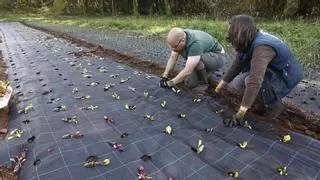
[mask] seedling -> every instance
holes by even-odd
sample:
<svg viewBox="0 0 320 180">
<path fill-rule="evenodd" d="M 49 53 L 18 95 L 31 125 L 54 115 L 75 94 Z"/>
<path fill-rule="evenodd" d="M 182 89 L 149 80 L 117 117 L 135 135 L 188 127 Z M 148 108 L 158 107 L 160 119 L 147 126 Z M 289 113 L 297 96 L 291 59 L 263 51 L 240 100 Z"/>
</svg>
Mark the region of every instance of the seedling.
<svg viewBox="0 0 320 180">
<path fill-rule="evenodd" d="M 165 108 L 167 106 L 167 102 L 165 101 L 164 101 L 160 104 L 162 108 Z"/>
<path fill-rule="evenodd" d="M 113 148 L 119 151 L 119 152 L 123 152 L 124 150 L 123 145 L 119 143 L 115 142 L 109 142 L 109 145 Z"/>
<path fill-rule="evenodd" d="M 136 108 L 136 106 L 134 105 L 125 104 L 125 108 L 128 110 L 135 110 Z"/>
<path fill-rule="evenodd" d="M 13 130 L 9 133 L 8 140 L 10 140 L 16 138 L 20 138 L 21 136 L 24 132 L 24 130 L 15 129 Z"/>
<path fill-rule="evenodd" d="M 220 110 L 215 110 L 217 111 L 214 113 L 219 114 L 225 111 L 223 110 L 225 109 L 218 109 Z"/>
<path fill-rule="evenodd" d="M 118 93 L 113 93 L 112 95 L 113 99 L 118 100 L 120 99 L 120 95 L 116 94 Z"/>
<path fill-rule="evenodd" d="M 193 99 L 193 103 L 200 103 L 201 101 L 202 100 L 198 98 L 194 98 L 196 99 Z"/>
<path fill-rule="evenodd" d="M 197 153 L 197 154 L 201 154 L 199 153 L 203 152 L 204 148 L 204 144 L 203 146 L 201 138 L 199 141 L 198 139 Z"/>
<path fill-rule="evenodd" d="M 213 132 L 214 130 L 214 128 L 208 128 L 203 131 L 210 133 L 208 132 Z"/>
<path fill-rule="evenodd" d="M 179 116 L 177 117 L 184 119 L 186 118 L 186 114 L 182 113 L 181 113 L 177 115 Z"/>
<path fill-rule="evenodd" d="M 83 74 L 83 77 L 88 78 L 88 79 L 93 77 L 92 76 L 91 74 Z"/>
<path fill-rule="evenodd" d="M 120 135 L 122 136 L 119 137 L 124 138 L 129 136 L 130 135 L 126 132 Z"/>
<path fill-rule="evenodd" d="M 231 171 L 227 172 L 228 176 L 235 178 L 239 178 L 240 177 L 240 173 L 236 171 Z"/>
<path fill-rule="evenodd" d="M 68 123 L 78 124 L 79 122 L 78 117 L 77 116 L 73 116 L 73 117 L 62 118 L 62 121 Z"/>
<path fill-rule="evenodd" d="M 60 98 L 52 98 L 46 103 L 48 104 L 52 104 L 57 102 L 61 100 Z"/>
<path fill-rule="evenodd" d="M 103 166 L 107 166 L 111 163 L 110 159 L 98 160 L 99 159 L 95 156 L 89 156 L 86 160 L 85 165 L 84 163 L 84 167 L 89 168 L 93 168 L 99 165 Z"/>
<path fill-rule="evenodd" d="M 277 169 L 277 172 L 282 176 L 287 176 L 288 175 L 287 168 L 286 166 L 282 167 L 278 167 Z"/>
<path fill-rule="evenodd" d="M 72 91 L 72 93 L 74 93 L 79 92 L 79 88 L 75 87 L 74 87 Z"/>
<path fill-rule="evenodd" d="M 110 77 L 113 78 L 117 78 L 121 75 L 117 74 L 110 74 L 109 78 Z"/>
<path fill-rule="evenodd" d="M 93 82 L 89 84 L 86 85 L 89 86 L 94 87 L 100 84 L 99 82 Z"/>
<path fill-rule="evenodd" d="M 104 68 L 106 67 L 100 67 L 98 68 L 100 73 L 105 73 L 109 71 Z"/>
<path fill-rule="evenodd" d="M 92 97 L 89 95 L 82 95 L 84 96 L 76 97 L 75 98 L 75 99 L 84 100 L 88 100 Z"/>
<path fill-rule="evenodd" d="M 53 109 L 53 112 L 56 112 L 67 111 L 67 106 L 63 105 L 61 105 Z"/>
<path fill-rule="evenodd" d="M 156 120 L 155 119 L 154 116 L 149 115 L 145 115 L 144 117 L 149 120 L 152 121 Z"/>
<path fill-rule="evenodd" d="M 171 89 L 175 94 L 179 94 L 180 93 L 180 89 L 178 89 L 174 87 L 171 88 Z"/>
<path fill-rule="evenodd" d="M 79 132 L 81 131 L 77 131 L 75 132 L 63 135 L 62 138 L 63 139 L 73 139 L 71 138 L 78 139 L 83 138 L 84 135 Z"/>
<path fill-rule="evenodd" d="M 145 91 L 144 92 L 144 97 L 147 98 L 149 97 L 149 92 Z"/>
<path fill-rule="evenodd" d="M 104 120 L 105 120 L 107 124 L 111 124 L 114 123 L 114 120 L 107 116 L 104 116 Z"/>
<path fill-rule="evenodd" d="M 167 127 L 166 125 L 164 132 L 167 134 L 172 135 L 172 129 L 170 125 L 168 125 Z"/>
<path fill-rule="evenodd" d="M 127 77 L 129 78 L 121 78 L 120 83 L 124 83 L 128 81 L 131 77 Z"/>
<path fill-rule="evenodd" d="M 136 89 L 134 87 L 130 86 L 127 88 L 132 91 L 135 91 Z"/>
<path fill-rule="evenodd" d="M 243 141 L 245 142 L 239 143 L 239 147 L 242 149 L 246 149 L 248 145 L 248 141 Z"/>
<path fill-rule="evenodd" d="M 149 80 L 155 78 L 153 76 L 147 75 L 145 78 Z"/>
<path fill-rule="evenodd" d="M 32 109 L 33 109 L 33 105 L 31 104 L 28 105 L 28 106 L 18 112 L 21 114 L 21 113 L 25 113 L 25 114 Z"/>
<path fill-rule="evenodd" d="M 279 140 L 282 142 L 286 143 L 290 141 L 291 141 L 291 136 L 289 135 L 286 135 L 282 136 L 283 137 Z"/>
<path fill-rule="evenodd" d="M 106 84 L 104 88 L 104 91 L 107 91 L 111 88 L 115 86 L 115 84 Z"/>
<path fill-rule="evenodd" d="M 92 110 L 92 111 L 97 109 L 99 107 L 96 105 L 97 106 L 91 105 L 87 107 L 83 107 L 80 109 L 85 110 Z"/>
<path fill-rule="evenodd" d="M 249 121 L 245 121 L 244 126 L 245 127 L 251 130 L 252 130 L 252 126 L 247 122 Z"/>
<path fill-rule="evenodd" d="M 146 174 L 143 166 L 140 166 L 138 169 L 138 174 L 137 172 L 138 180 L 148 180 L 153 178 L 151 176 L 147 176 Z"/>
<path fill-rule="evenodd" d="M 10 161 L 12 164 L 13 172 L 14 174 L 18 174 L 20 170 L 21 169 L 23 164 L 26 160 L 27 156 L 27 150 L 26 145 L 22 145 L 22 149 L 21 156 L 15 156 L 11 158 L 10 157 Z"/>
</svg>

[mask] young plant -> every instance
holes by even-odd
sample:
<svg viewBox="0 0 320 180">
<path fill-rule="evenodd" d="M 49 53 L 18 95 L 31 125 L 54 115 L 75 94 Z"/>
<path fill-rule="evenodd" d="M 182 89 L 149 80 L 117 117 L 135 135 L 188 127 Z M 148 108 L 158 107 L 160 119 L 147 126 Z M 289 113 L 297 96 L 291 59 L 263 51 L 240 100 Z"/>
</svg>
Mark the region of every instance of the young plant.
<svg viewBox="0 0 320 180">
<path fill-rule="evenodd" d="M 162 108 L 165 108 L 167 106 L 167 102 L 165 100 L 160 104 Z"/>
<path fill-rule="evenodd" d="M 118 93 L 113 93 L 112 96 L 114 100 L 119 100 L 120 99 L 120 95 L 116 94 Z"/>
</svg>

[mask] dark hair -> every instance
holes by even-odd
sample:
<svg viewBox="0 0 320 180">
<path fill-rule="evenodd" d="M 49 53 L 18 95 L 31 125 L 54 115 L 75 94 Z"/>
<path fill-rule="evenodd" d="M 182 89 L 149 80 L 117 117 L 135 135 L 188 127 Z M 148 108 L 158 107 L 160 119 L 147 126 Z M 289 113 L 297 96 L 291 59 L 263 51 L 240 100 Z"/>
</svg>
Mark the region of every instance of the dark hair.
<svg viewBox="0 0 320 180">
<path fill-rule="evenodd" d="M 228 32 L 228 36 L 227 38 L 228 40 L 236 50 L 238 52 L 243 52 L 250 46 L 256 35 L 259 30 L 258 30 L 254 21 L 253 17 L 246 15 L 237 15 L 232 17 L 229 21 L 229 25 L 230 25 Z"/>
</svg>

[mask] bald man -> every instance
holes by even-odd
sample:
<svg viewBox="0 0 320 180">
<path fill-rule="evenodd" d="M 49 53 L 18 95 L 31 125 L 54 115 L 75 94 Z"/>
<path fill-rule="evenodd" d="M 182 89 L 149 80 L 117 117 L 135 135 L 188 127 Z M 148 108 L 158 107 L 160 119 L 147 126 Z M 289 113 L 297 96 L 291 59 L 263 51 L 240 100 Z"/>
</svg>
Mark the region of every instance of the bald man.
<svg viewBox="0 0 320 180">
<path fill-rule="evenodd" d="M 167 39 L 168 44 L 172 51 L 164 72 L 159 83 L 160 87 L 165 88 L 170 88 L 177 84 L 184 82 L 185 85 L 190 88 L 193 88 L 201 84 L 208 84 L 208 74 L 217 70 L 222 67 L 227 57 L 223 48 L 217 40 L 207 33 L 202 31 L 196 30 L 176 28 L 172 28 L 168 34 Z M 177 76 L 170 80 L 168 79 L 168 75 L 177 63 L 179 54 L 186 60 L 184 69 L 180 72 Z"/>
</svg>

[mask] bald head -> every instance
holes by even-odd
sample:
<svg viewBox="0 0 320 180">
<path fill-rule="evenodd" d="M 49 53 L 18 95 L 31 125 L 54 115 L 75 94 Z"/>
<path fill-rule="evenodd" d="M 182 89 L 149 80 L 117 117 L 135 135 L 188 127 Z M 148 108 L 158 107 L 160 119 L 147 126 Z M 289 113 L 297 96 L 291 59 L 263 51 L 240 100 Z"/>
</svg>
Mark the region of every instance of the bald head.
<svg viewBox="0 0 320 180">
<path fill-rule="evenodd" d="M 178 41 L 183 38 L 184 38 L 185 34 L 184 30 L 181 28 L 172 28 L 169 32 L 167 38 L 168 42 L 171 41 Z"/>
<path fill-rule="evenodd" d="M 167 38 L 168 45 L 175 51 L 179 52 L 180 51 L 184 48 L 185 44 L 186 34 L 182 28 L 172 28 L 169 32 Z"/>
</svg>

